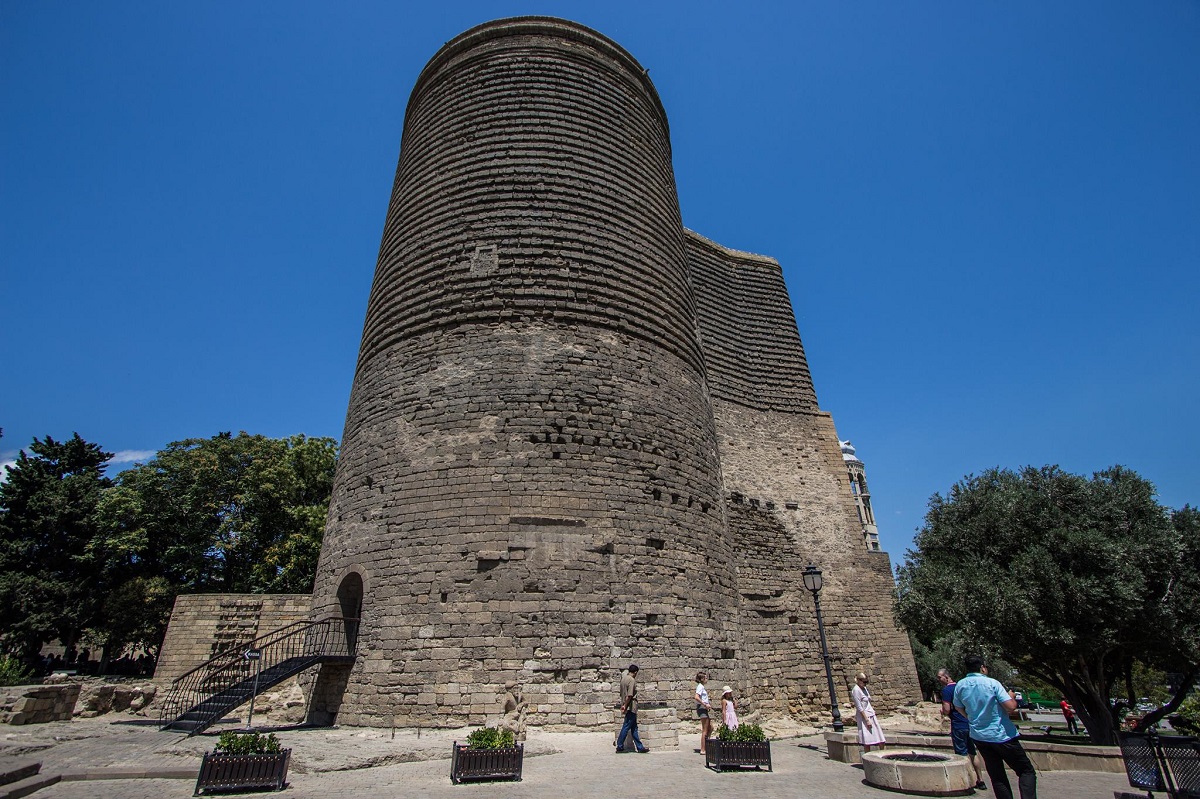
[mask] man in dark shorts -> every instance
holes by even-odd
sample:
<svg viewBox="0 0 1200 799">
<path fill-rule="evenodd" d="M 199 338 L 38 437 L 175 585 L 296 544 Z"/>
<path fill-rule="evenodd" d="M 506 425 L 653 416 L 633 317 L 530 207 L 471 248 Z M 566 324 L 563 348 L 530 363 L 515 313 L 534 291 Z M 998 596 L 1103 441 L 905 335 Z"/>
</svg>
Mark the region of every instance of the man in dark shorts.
<svg viewBox="0 0 1200 799">
<path fill-rule="evenodd" d="M 949 717 L 951 724 L 951 736 L 955 753 L 966 757 L 976 777 L 976 790 L 986 790 L 986 784 L 982 779 L 981 758 L 974 743 L 971 739 L 968 720 L 953 707 L 953 694 L 956 683 L 945 668 L 937 670 L 937 678 L 942 686 L 940 693 L 943 716 Z"/>
</svg>

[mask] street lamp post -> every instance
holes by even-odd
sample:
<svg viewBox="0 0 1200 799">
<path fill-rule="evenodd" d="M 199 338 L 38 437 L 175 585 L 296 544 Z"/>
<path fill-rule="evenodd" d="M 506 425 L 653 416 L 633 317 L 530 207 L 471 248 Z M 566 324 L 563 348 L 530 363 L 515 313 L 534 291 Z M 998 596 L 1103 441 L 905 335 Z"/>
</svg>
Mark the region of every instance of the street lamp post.
<svg viewBox="0 0 1200 799">
<path fill-rule="evenodd" d="M 244 659 L 255 664 L 256 669 L 253 690 L 250 699 L 250 703 L 246 727 L 248 731 L 253 729 L 252 722 L 254 707 L 254 701 L 258 691 L 258 686 L 261 669 L 262 650 L 252 646 L 244 652 Z"/>
<path fill-rule="evenodd" d="M 802 574 L 804 585 L 813 595 L 822 653 L 830 698 L 834 732 L 842 732 L 844 728 L 836 697 L 831 666 L 831 660 L 828 649 L 823 623 L 819 595 L 823 585 L 823 578 L 821 570 L 811 563 L 806 566 Z"/>
</svg>

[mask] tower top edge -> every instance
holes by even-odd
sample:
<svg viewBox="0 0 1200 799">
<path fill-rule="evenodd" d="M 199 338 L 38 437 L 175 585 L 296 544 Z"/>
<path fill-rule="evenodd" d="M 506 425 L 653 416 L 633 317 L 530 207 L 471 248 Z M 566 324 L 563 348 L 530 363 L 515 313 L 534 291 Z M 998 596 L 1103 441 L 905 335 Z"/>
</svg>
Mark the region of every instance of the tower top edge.
<svg viewBox="0 0 1200 799">
<path fill-rule="evenodd" d="M 411 99 L 419 96 L 422 88 L 448 61 L 460 54 L 491 41 L 512 36 L 532 35 L 582 43 L 612 58 L 626 68 L 642 85 L 653 102 L 667 130 L 667 116 L 659 95 L 648 75 L 648 71 L 634 56 L 613 40 L 589 27 L 566 19 L 548 16 L 518 16 L 489 21 L 468 29 L 447 42 L 433 55 L 419 74 L 411 94 Z"/>
<path fill-rule="evenodd" d="M 777 259 L 770 256 L 729 248 L 690 229 L 684 228 L 685 236 L 692 241 L 722 255 L 779 269 L 780 265 Z"/>
</svg>

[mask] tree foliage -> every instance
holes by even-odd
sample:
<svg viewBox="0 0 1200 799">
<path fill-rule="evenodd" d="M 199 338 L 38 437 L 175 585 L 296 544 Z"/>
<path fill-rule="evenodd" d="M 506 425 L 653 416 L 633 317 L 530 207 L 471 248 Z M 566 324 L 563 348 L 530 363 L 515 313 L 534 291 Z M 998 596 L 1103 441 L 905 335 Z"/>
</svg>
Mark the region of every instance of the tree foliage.
<svg viewBox="0 0 1200 799">
<path fill-rule="evenodd" d="M 0 620 L 0 643 L 6 651 L 32 663 L 43 643 L 57 638 L 72 646 L 96 619 L 105 587 L 90 561 L 87 549 L 95 534 L 95 509 L 111 483 L 104 475 L 105 464 L 113 457 L 77 434 L 62 443 L 50 437 L 34 439 L 28 450 L 19 452 L 15 465 L 7 467 L 6 480 L 0 484 Z"/>
<path fill-rule="evenodd" d="M 121 473 L 101 502 L 97 513 L 100 532 L 92 551 L 117 589 L 106 608 L 106 629 L 120 639 L 160 637 L 176 594 L 202 592 L 266 593 L 311 591 L 337 456 L 336 442 L 328 438 L 308 438 L 302 435 L 279 439 L 243 433 L 174 442 L 148 462 Z"/>
<path fill-rule="evenodd" d="M 956 484 L 947 496 L 932 497 L 925 523 L 899 572 L 898 618 L 925 647 L 952 633 L 971 646 L 997 653 L 1014 666 L 1060 691 L 1075 705 L 1095 742 L 1113 742 L 1115 721 L 1109 703 L 1115 685 L 1132 682 L 1133 662 L 1187 674 L 1187 688 L 1195 681 L 1200 651 L 1197 554 L 1200 520 L 1191 507 L 1172 513 L 1157 503 L 1153 486 L 1131 470 L 1116 466 L 1086 479 L 1049 466 L 1018 471 L 994 469 Z"/>
<path fill-rule="evenodd" d="M 311 592 L 337 456 L 335 440 L 298 436 L 276 439 L 243 433 L 173 442 L 149 461 L 122 472 L 113 482 L 102 474 L 110 455 L 76 436 L 68 442 L 34 439 L 28 454 L 21 452 L 0 492 L 0 645 L 31 663 L 42 645 L 58 638 L 71 647 L 85 635 L 103 645 L 104 659 L 129 645 L 158 649 L 176 594 L 208 591 L 250 593 Z"/>
</svg>

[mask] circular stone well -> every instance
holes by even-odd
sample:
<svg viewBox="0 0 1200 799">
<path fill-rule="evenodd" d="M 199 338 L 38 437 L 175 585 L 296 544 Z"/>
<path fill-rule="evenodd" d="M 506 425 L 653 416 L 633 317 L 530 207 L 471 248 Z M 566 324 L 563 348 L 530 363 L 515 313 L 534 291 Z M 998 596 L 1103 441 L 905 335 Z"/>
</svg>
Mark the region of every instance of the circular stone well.
<svg viewBox="0 0 1200 799">
<path fill-rule="evenodd" d="M 959 796 L 972 794 L 974 782 L 971 776 L 967 758 L 957 755 L 922 751 L 884 751 L 863 753 L 862 762 L 866 782 L 874 787 L 910 794 L 929 796 Z"/>
</svg>

